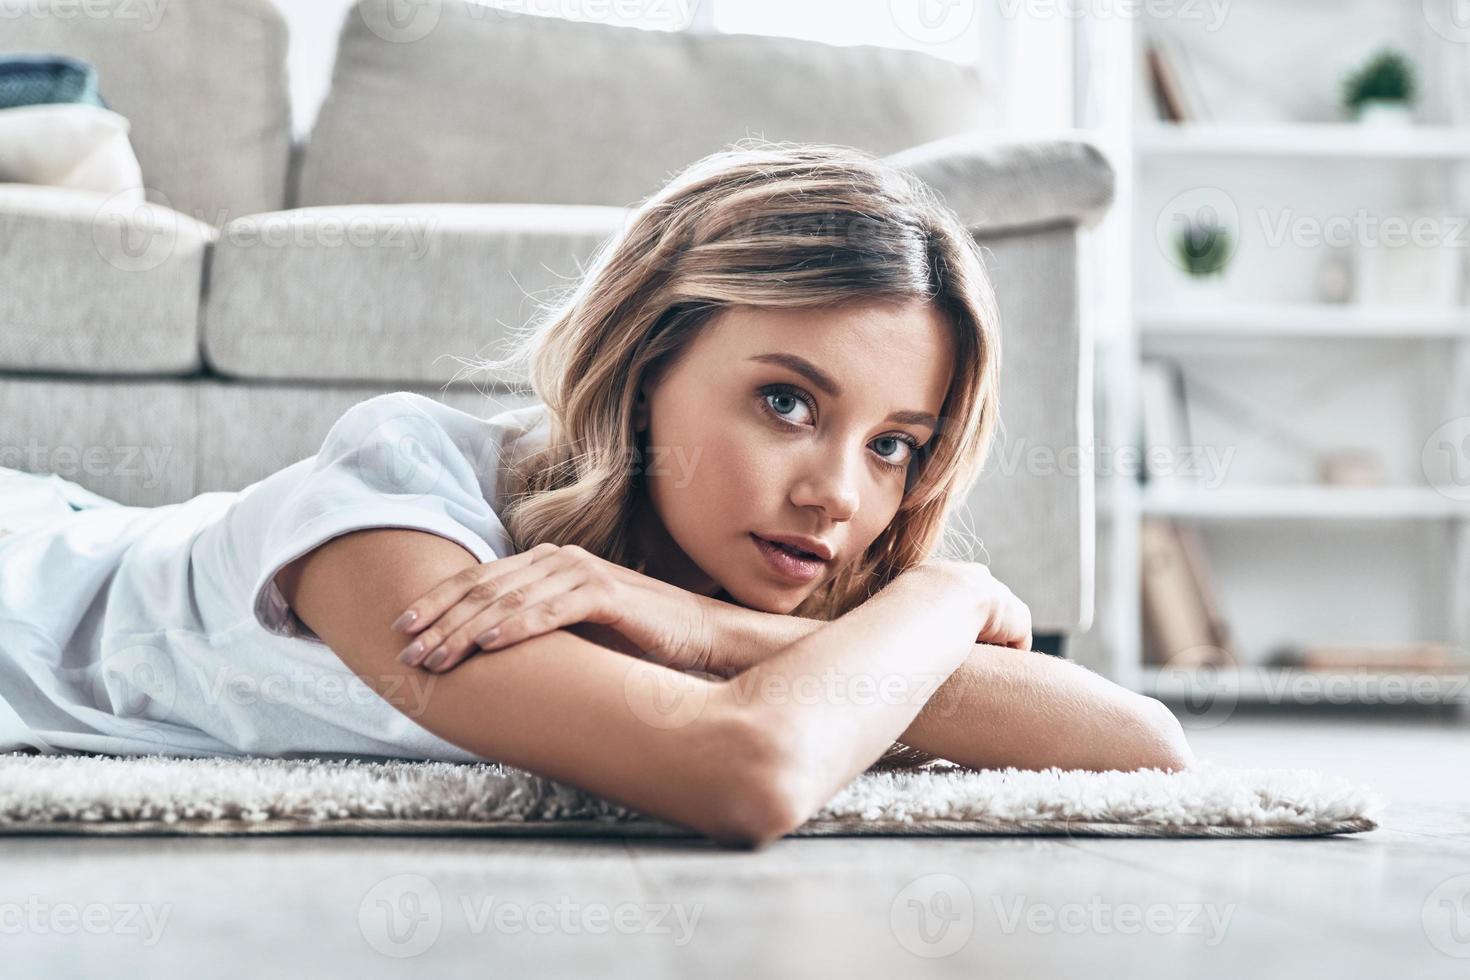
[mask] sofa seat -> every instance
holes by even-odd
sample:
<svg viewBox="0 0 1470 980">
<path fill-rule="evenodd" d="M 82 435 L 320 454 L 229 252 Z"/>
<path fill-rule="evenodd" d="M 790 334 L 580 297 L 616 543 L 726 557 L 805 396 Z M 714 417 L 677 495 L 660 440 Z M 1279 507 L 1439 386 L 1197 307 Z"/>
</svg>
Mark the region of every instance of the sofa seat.
<svg viewBox="0 0 1470 980">
<path fill-rule="evenodd" d="M 0 387 L 0 466 L 35 473 L 55 473 L 128 506 L 156 506 L 181 502 L 205 492 L 238 490 L 316 452 L 333 423 L 351 406 L 386 390 L 411 390 L 483 418 L 537 402 L 532 395 L 495 390 L 481 391 L 457 386 L 443 391 L 430 387 L 335 383 L 251 382 L 217 378 L 27 377 L 6 377 Z"/>
<path fill-rule="evenodd" d="M 4 288 L 0 290 L 0 370 L 118 375 L 155 374 L 186 375 L 199 371 L 198 320 L 206 254 L 216 234 L 214 227 L 157 203 L 139 203 L 80 190 L 0 183 L 0 264 L 5 270 Z"/>
<path fill-rule="evenodd" d="M 310 207 L 245 216 L 225 224 L 215 244 L 203 314 L 202 345 L 205 361 L 219 375 L 250 379 L 445 384 L 477 384 L 486 379 L 465 376 L 466 360 L 504 354 L 503 342 L 576 281 L 599 247 L 621 229 L 631 212 L 611 205 L 429 204 Z"/>
</svg>

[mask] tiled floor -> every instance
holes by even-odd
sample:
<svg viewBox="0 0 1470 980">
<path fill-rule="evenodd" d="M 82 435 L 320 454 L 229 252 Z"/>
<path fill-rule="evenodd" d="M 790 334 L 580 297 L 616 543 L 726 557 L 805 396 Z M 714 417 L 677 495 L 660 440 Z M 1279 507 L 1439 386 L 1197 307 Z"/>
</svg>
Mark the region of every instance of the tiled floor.
<svg viewBox="0 0 1470 980">
<path fill-rule="evenodd" d="M 1470 723 L 1458 719 L 1328 715 L 1258 717 L 1238 712 L 1222 724 L 1189 732 L 1198 755 L 1229 765 L 1311 767 L 1367 781 L 1391 801 L 1381 830 L 1359 835 L 1295 840 L 1127 840 L 1055 837 L 786 839 L 752 853 L 685 841 L 331 838 L 13 838 L 0 840 L 0 949 L 4 977 L 298 975 L 532 977 L 704 976 L 1054 978 L 1217 977 L 1388 978 L 1416 980 L 1470 976 Z"/>
</svg>

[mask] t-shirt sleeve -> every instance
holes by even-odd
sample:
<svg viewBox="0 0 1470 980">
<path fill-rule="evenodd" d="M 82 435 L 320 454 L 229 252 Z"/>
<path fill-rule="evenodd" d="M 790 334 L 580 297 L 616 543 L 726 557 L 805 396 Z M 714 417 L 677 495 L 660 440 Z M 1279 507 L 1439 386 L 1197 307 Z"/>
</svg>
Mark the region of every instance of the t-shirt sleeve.
<svg viewBox="0 0 1470 980">
<path fill-rule="evenodd" d="M 459 543 L 482 563 L 503 557 L 489 542 L 501 542 L 501 551 L 509 554 L 504 529 L 484 496 L 472 457 L 454 441 L 466 435 L 445 424 L 437 402 L 416 393 L 398 392 L 372 397 L 349 408 L 329 431 L 314 459 L 300 463 L 305 474 L 286 490 L 267 520 L 250 601 L 255 620 L 271 634 L 324 642 L 290 610 L 273 578 L 285 565 L 331 539 L 349 531 L 378 527 L 412 528 L 433 533 Z"/>
</svg>

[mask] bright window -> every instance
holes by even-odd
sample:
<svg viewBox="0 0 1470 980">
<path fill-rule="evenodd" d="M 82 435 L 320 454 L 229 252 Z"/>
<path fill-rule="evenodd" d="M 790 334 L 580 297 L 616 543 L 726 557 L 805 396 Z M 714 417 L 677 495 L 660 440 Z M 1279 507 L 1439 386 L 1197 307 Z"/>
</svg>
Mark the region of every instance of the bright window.
<svg viewBox="0 0 1470 980">
<path fill-rule="evenodd" d="M 962 63 L 973 64 L 980 60 L 982 17 L 978 0 L 703 0 L 712 4 L 712 28 L 721 32 L 777 35 L 846 45 L 867 44 L 919 50 Z"/>
</svg>

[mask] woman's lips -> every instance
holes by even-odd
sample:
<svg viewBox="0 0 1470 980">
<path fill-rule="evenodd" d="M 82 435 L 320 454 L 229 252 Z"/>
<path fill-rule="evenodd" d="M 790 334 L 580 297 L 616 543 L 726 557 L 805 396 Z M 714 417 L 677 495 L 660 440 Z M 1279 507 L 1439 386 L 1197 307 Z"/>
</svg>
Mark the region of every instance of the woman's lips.
<svg viewBox="0 0 1470 980">
<path fill-rule="evenodd" d="M 826 562 L 818 558 L 802 558 L 751 532 L 750 536 L 768 567 L 783 577 L 796 582 L 810 582 L 821 574 Z"/>
</svg>

